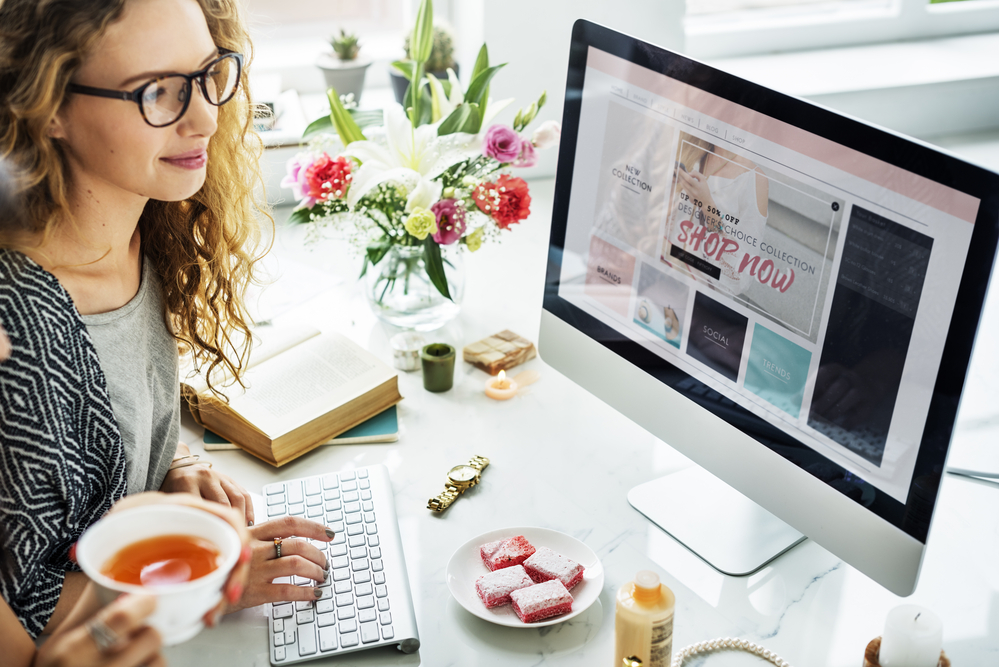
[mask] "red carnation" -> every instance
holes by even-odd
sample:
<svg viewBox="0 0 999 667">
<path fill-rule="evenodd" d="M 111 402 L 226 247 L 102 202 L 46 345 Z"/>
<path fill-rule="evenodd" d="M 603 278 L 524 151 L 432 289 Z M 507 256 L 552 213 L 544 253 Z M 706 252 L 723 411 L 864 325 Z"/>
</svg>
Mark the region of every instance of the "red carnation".
<svg viewBox="0 0 999 667">
<path fill-rule="evenodd" d="M 324 152 L 306 171 L 305 176 L 307 195 L 321 201 L 326 201 L 330 199 L 341 199 L 345 197 L 352 178 L 353 163 L 346 157 L 331 158 Z"/>
<path fill-rule="evenodd" d="M 475 188 L 472 195 L 476 205 L 479 209 L 493 218 L 501 229 L 508 229 L 511 224 L 518 223 L 529 216 L 531 199 L 527 183 L 522 178 L 512 178 L 506 175 L 501 175 L 495 183 L 484 183 Z"/>
</svg>

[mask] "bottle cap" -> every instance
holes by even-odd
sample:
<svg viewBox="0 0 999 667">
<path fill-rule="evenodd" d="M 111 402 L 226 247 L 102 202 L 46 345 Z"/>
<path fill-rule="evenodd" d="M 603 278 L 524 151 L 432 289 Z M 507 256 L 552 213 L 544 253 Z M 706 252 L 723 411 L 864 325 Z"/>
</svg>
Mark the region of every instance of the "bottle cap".
<svg viewBox="0 0 999 667">
<path fill-rule="evenodd" d="M 659 577 L 655 572 L 649 571 L 639 571 L 636 575 L 634 580 L 635 590 L 634 596 L 636 600 L 645 601 L 645 602 L 657 600 L 660 596 L 660 581 Z"/>
</svg>

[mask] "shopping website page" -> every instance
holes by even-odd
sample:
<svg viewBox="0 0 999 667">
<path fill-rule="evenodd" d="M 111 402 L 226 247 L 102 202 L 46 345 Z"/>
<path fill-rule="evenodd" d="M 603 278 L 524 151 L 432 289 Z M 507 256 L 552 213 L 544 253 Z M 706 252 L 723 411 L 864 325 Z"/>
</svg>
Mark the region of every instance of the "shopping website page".
<svg viewBox="0 0 999 667">
<path fill-rule="evenodd" d="M 979 204 L 978 199 L 591 47 L 587 57 L 559 296 L 625 335 L 899 501 L 905 503 Z"/>
</svg>

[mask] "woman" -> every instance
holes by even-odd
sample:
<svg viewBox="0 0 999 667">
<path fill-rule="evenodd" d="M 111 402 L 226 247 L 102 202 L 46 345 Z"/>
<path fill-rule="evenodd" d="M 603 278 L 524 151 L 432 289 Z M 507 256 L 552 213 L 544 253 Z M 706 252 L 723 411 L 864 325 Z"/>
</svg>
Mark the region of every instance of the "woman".
<svg viewBox="0 0 999 667">
<path fill-rule="evenodd" d="M 769 181 L 760 168 L 749 159 L 689 135 L 681 135 L 682 140 L 675 172 L 674 213 L 662 259 L 675 267 L 677 261 L 669 254 L 669 244 L 673 244 L 720 268 L 720 278 L 714 284 L 733 294 L 740 294 L 747 289 L 750 280 L 739 271 L 739 264 L 746 252 L 756 255 L 768 219 Z M 724 238 L 737 243 L 739 250 L 717 256 L 717 245 L 712 253 L 705 252 L 703 240 L 697 246 L 689 240 L 690 233 L 681 231 L 680 224 L 685 219 L 705 227 L 705 239 L 713 233 L 718 234 L 719 242 Z M 687 204 L 694 214 L 681 214 L 679 204 Z"/>
<path fill-rule="evenodd" d="M 178 343 L 190 349 L 206 372 L 219 367 L 238 379 L 248 349 L 231 342 L 249 337 L 242 295 L 250 277 L 257 235 L 253 191 L 261 142 L 254 135 L 242 59 L 249 46 L 237 0 L 3 0 L 0 7 L 0 153 L 17 170 L 26 214 L 20 222 L 0 214 L 0 318 L 10 337 L 11 358 L 0 367 L 0 520 L 8 531 L 5 546 L 15 562 L 0 580 L 0 591 L 32 637 L 57 626 L 79 598 L 86 579 L 68 558 L 68 547 L 122 495 L 146 490 L 189 491 L 238 509 L 250 523 L 254 517 L 247 493 L 231 480 L 191 458 L 179 435 Z M 323 581 L 326 556 L 305 541 L 289 542 L 278 560 L 274 540 L 292 534 L 326 542 L 333 532 L 313 522 L 288 519 L 253 527 L 251 573 L 241 606 L 273 601 L 313 599 L 312 589 L 269 582 L 293 574 Z"/>
</svg>

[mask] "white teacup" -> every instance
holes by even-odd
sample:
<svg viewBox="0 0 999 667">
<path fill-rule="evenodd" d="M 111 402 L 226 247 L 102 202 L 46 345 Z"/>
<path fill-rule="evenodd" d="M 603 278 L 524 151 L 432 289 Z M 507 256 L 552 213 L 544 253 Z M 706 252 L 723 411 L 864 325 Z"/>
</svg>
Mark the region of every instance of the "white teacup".
<svg viewBox="0 0 999 667">
<path fill-rule="evenodd" d="M 77 544 L 76 557 L 78 564 L 95 584 L 102 603 L 107 604 L 123 593 L 134 593 L 155 596 L 156 609 L 146 622 L 161 634 L 164 645 L 174 645 L 191 639 L 204 627 L 203 616 L 220 602 L 225 581 L 238 560 L 242 547 L 239 535 L 228 523 L 210 513 L 193 508 L 173 505 L 145 505 L 113 513 L 103 518 L 84 532 Z M 173 534 L 187 535 L 208 540 L 220 550 L 219 565 L 214 571 L 200 578 L 182 583 L 151 587 L 121 583 L 101 573 L 107 560 L 126 546 L 145 539 Z"/>
</svg>

